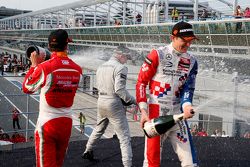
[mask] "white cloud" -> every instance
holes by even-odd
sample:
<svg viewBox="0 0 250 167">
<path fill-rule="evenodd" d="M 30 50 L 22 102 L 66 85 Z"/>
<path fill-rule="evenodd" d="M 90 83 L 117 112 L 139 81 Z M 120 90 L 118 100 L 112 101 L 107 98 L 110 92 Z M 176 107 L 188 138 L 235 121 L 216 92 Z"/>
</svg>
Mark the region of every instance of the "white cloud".
<svg viewBox="0 0 250 167">
<path fill-rule="evenodd" d="M 75 2 L 80 0 L 71 1 L 73 0 L 0 0 L 0 5 L 9 8 L 18 9 L 27 10 L 31 10 L 35 11 L 39 10 L 53 7 L 63 5 L 65 4 Z"/>
</svg>

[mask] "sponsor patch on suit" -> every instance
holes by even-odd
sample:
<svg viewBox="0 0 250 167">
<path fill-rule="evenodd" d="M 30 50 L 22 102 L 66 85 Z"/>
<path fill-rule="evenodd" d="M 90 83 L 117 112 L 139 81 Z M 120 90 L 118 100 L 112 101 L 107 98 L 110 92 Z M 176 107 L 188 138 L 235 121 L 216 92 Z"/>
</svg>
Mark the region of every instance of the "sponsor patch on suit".
<svg viewBox="0 0 250 167">
<path fill-rule="evenodd" d="M 190 59 L 189 58 L 185 58 L 181 57 L 179 62 L 178 65 L 178 69 L 179 71 L 183 71 L 187 72 L 189 70 L 190 66 Z"/>
<path fill-rule="evenodd" d="M 150 65 L 152 64 L 152 60 L 147 57 L 146 56 L 145 61 L 146 63 Z"/>
<path fill-rule="evenodd" d="M 122 78 L 126 80 L 127 78 L 128 77 L 124 74 L 121 74 L 121 78 Z"/>
</svg>

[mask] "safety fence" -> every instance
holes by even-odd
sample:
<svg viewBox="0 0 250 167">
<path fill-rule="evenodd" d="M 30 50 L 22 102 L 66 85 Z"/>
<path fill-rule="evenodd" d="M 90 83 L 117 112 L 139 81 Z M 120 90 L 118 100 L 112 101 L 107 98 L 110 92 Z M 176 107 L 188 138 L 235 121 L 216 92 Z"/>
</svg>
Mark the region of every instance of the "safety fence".
<svg viewBox="0 0 250 167">
<path fill-rule="evenodd" d="M 190 127 L 193 135 L 237 136 L 242 137 L 248 133 L 250 129 L 249 108 L 249 104 L 246 97 L 249 93 L 250 85 L 247 83 L 248 79 L 242 80 L 243 77 L 236 74 L 232 75 L 222 75 L 221 73 L 207 72 L 206 75 L 198 75 L 194 100 L 194 106 L 197 111 L 197 113 L 194 118 L 189 120 Z M 21 83 L 23 77 L 9 75 L 11 76 L 0 77 L 0 126 L 9 137 L 17 134 L 22 134 L 26 141 L 33 140 L 33 135 L 39 111 L 39 94 L 27 95 L 21 92 Z M 85 138 L 90 135 L 95 125 L 97 108 L 95 103 L 98 96 L 97 90 L 95 87 L 95 73 L 84 73 L 82 82 L 79 85 L 77 95 L 85 95 L 88 100 L 91 98 L 93 99 L 93 105 L 73 106 L 73 124 L 72 139 L 83 139 L 84 135 L 80 133 L 80 127 L 78 114 L 83 111 L 87 119 L 85 126 Z M 136 106 L 127 107 L 127 116 L 130 121 L 138 122 L 136 126 L 139 126 L 140 114 Z M 127 86 L 131 94 L 135 95 L 135 82 L 134 78 L 135 74 L 129 74 Z M 14 130 L 12 117 L 13 115 L 12 111 L 15 107 L 18 110 L 20 129 L 16 126 Z M 76 103 L 80 100 L 77 98 Z"/>
</svg>

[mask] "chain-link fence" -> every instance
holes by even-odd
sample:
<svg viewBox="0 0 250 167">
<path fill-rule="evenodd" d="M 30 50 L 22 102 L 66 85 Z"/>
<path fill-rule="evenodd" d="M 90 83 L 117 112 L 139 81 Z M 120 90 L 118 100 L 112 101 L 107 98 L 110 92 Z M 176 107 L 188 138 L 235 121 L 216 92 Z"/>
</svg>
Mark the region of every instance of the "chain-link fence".
<svg viewBox="0 0 250 167">
<path fill-rule="evenodd" d="M 249 112 L 250 106 L 247 98 L 250 91 L 249 77 L 234 73 L 233 75 L 211 71 L 201 71 L 197 77 L 196 88 L 194 99 L 194 105 L 197 112 L 194 118 L 189 121 L 191 129 L 197 128 L 197 132 L 203 129 L 206 131 L 209 136 L 214 134 L 217 130 L 217 135 L 226 134 L 224 135 L 243 137 L 246 132 L 250 129 L 250 121 Z M 18 133 L 25 137 L 26 141 L 33 140 L 33 135 L 39 111 L 39 94 L 27 95 L 22 93 L 21 86 L 23 77 L 15 77 L 11 75 L 9 76 L 0 77 L 0 126 L 4 132 L 8 134 L 10 138 L 17 133 Z M 80 125 L 78 116 L 80 112 L 85 113 L 87 120 L 85 126 L 85 137 L 90 135 L 96 122 L 96 114 L 97 110 L 96 105 L 96 100 L 98 96 L 98 92 L 95 85 L 95 72 L 83 74 L 83 79 L 79 86 L 74 106 L 73 107 L 73 124 L 72 139 L 82 139 L 84 138 L 80 131 Z M 139 122 L 140 118 L 140 114 L 135 106 L 131 107 L 127 107 L 127 113 L 128 119 L 135 122 Z M 135 96 L 135 86 L 137 73 L 129 73 L 128 78 L 127 87 L 131 94 Z M 13 109 L 16 108 L 19 112 L 18 116 L 19 120 L 20 130 L 15 122 L 15 128 L 13 124 Z M 91 100 L 91 103 L 87 102 L 83 102 L 81 95 L 85 95 L 85 99 Z"/>
</svg>

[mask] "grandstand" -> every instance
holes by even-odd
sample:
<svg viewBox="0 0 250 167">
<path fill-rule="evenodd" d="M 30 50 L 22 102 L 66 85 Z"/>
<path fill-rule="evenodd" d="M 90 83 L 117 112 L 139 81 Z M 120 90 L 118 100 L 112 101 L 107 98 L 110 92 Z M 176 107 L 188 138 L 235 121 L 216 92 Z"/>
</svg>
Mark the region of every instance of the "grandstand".
<svg viewBox="0 0 250 167">
<path fill-rule="evenodd" d="M 204 166 L 249 166 L 250 162 L 247 156 L 250 150 L 244 146 L 249 145 L 248 140 L 233 137 L 241 137 L 250 127 L 250 118 L 248 96 L 250 89 L 250 74 L 249 70 L 250 62 L 250 18 L 235 19 L 232 16 L 233 10 L 237 3 L 227 3 L 223 0 L 217 1 L 227 6 L 225 10 L 214 9 L 210 2 L 216 0 L 204 1 L 191 0 L 185 3 L 177 1 L 115 0 L 81 0 L 73 3 L 11 17 L 0 19 L 0 53 L 7 52 L 11 55 L 15 54 L 24 64 L 28 62 L 25 56 L 25 51 L 30 44 L 47 47 L 47 39 L 50 32 L 55 29 L 62 28 L 68 32 L 73 41 L 69 46 L 69 52 L 72 58 L 84 68 L 84 80 L 79 90 L 77 103 L 74 109 L 77 113 L 81 110 L 88 111 L 87 119 L 92 120 L 88 124 L 88 133 L 83 137 L 79 137 L 76 118 L 74 123 L 75 127 L 72 135 L 70 151 L 66 159 L 66 166 L 80 166 L 86 162 L 85 166 L 96 166 L 78 158 L 86 141 L 77 142 L 73 140 L 85 140 L 91 131 L 95 123 L 95 102 L 89 102 L 90 98 L 95 101 L 96 97 L 95 78 L 95 71 L 98 66 L 106 61 L 112 53 L 114 48 L 120 45 L 125 45 L 133 50 L 133 60 L 128 62 L 129 72 L 128 88 L 134 95 L 134 87 L 137 73 L 146 55 L 152 48 L 156 48 L 170 42 L 171 30 L 174 24 L 170 18 L 170 12 L 175 5 L 184 16 L 179 19 L 188 21 L 194 25 L 195 34 L 200 38 L 194 42 L 189 51 L 193 53 L 199 62 L 199 73 L 197 77 L 197 85 L 194 100 L 194 104 L 198 112 L 189 125 L 197 124 L 211 134 L 216 128 L 227 133 L 231 137 L 217 140 L 213 138 L 194 138 L 199 149 L 198 153 Z M 20 89 L 12 86 L 6 90 L 5 85 L 9 82 L 18 85 L 17 81 L 21 82 L 22 78 L 6 76 L 13 73 L 5 73 L 5 77 L 2 77 L 0 88 L 1 106 L 8 106 L 1 111 L 8 111 L 9 105 L 6 98 L 18 105 L 22 104 L 20 108 L 24 116 L 28 117 L 30 121 L 35 122 L 37 114 L 37 96 L 25 96 L 20 93 Z M 134 164 L 141 164 L 143 140 L 143 135 L 138 126 L 138 121 L 134 120 L 133 115 L 128 114 L 131 127 L 138 127 L 132 130 L 133 144 L 136 149 L 135 155 Z M 16 166 L 20 162 L 15 161 L 11 162 L 5 161 L 7 156 L 11 157 L 24 155 L 27 159 L 33 159 L 29 165 L 34 165 L 33 154 L 22 154 L 32 149 L 25 148 L 8 153 L 4 152 L 0 162 L 6 166 Z M 99 166 L 117 166 L 121 165 L 119 150 L 116 150 L 114 158 L 100 153 L 102 149 L 106 149 L 105 145 L 98 151 L 101 161 Z M 209 17 L 204 21 L 199 21 L 199 15 L 204 8 L 210 12 L 214 11 L 218 14 L 216 20 Z M 163 159 L 164 163 L 174 166 L 179 165 L 175 156 L 168 159 Z M 27 123 L 28 136 L 32 134 L 33 127 L 32 123 Z M 119 19 L 123 24 L 119 26 L 114 26 L 114 19 Z M 7 113 L 1 112 L 0 120 L 6 121 Z M 101 140 L 109 145 L 116 144 L 117 141 Z M 83 99 L 87 99 L 88 106 L 79 106 Z M 113 132 L 111 127 L 105 137 L 110 138 Z M 136 16 L 139 12 L 142 16 L 142 20 L 138 23 Z M 237 157 L 221 155 L 228 155 L 228 151 Z M 20 25 L 20 29 L 16 29 L 13 25 Z M 201 143 L 210 143 L 205 146 Z M 236 147 L 237 143 L 241 146 Z"/>
<path fill-rule="evenodd" d="M 134 24 L 152 24 L 171 21 L 171 12 L 174 6 L 178 9 L 179 15 L 179 19 L 192 20 L 198 20 L 201 14 L 203 9 L 207 10 L 209 15 L 208 20 L 215 16 L 219 19 L 233 15 L 233 10 L 237 4 L 235 0 L 233 4 L 227 2 L 222 0 L 218 0 L 221 2 L 220 6 L 227 5 L 229 9 L 218 10 L 217 7 L 212 6 L 213 2 L 201 0 L 178 1 L 160 0 L 104 0 L 100 1 L 86 0 L 81 0 L 69 4 L 58 6 L 29 13 L 23 12 L 19 15 L 6 18 L 0 20 L 0 27 L 3 29 L 14 29 L 17 24 L 22 29 L 31 29 L 54 28 L 59 26 L 59 25 L 65 28 L 69 27 L 94 26 L 108 26 L 113 25 L 115 20 L 119 19 L 123 25 Z M 142 16 L 141 21 L 138 21 L 136 17 L 139 13 Z"/>
<path fill-rule="evenodd" d="M 33 12 L 29 10 L 23 10 L 13 9 L 7 8 L 3 6 L 1 6 L 0 9 L 0 19 L 6 18 L 9 17 L 16 15 L 18 15 L 26 13 Z"/>
</svg>

